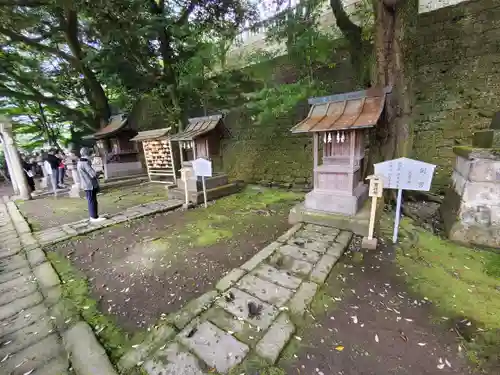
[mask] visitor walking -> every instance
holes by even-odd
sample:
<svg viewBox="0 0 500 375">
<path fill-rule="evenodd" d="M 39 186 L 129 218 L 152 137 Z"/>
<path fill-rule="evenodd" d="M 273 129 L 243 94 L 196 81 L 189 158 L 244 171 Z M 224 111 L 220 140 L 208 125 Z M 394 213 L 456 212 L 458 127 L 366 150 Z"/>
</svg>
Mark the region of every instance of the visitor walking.
<svg viewBox="0 0 500 375">
<path fill-rule="evenodd" d="M 32 166 L 31 164 L 27 162 L 25 158 L 23 158 L 22 161 L 22 166 L 26 180 L 30 189 L 30 193 L 32 193 L 35 191 L 35 187 L 34 174 L 32 170 Z"/>
<path fill-rule="evenodd" d="M 58 171 L 61 160 L 55 155 L 56 151 L 55 149 L 50 149 L 47 155 L 47 159 L 45 165 L 47 168 L 47 172 L 50 176 L 53 189 L 54 195 L 56 195 L 58 189 L 63 188 L 59 186 L 58 175 Z"/>
<path fill-rule="evenodd" d="M 56 156 L 60 161 L 58 168 L 58 185 L 63 188 L 64 188 L 64 180 L 66 169 L 64 161 L 65 157 L 63 152 L 61 151 L 63 150 L 58 150 Z"/>
<path fill-rule="evenodd" d="M 77 164 L 77 171 L 79 175 L 81 188 L 85 191 L 87 200 L 90 219 L 91 222 L 100 222 L 106 219 L 98 216 L 98 208 L 97 195 L 99 192 L 99 185 L 96 172 L 92 167 L 89 159 L 90 153 L 88 148 L 85 147 L 80 150 L 80 158 Z"/>
</svg>

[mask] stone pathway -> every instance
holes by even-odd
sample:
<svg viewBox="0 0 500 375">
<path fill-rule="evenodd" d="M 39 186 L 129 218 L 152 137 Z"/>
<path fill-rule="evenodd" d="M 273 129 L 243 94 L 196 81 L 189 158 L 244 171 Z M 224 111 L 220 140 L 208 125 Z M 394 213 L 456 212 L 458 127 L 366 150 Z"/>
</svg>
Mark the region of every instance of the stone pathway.
<svg viewBox="0 0 500 375">
<path fill-rule="evenodd" d="M 122 357 L 118 365 L 121 371 L 127 371 L 137 366 L 150 375 L 201 375 L 216 372 L 225 374 L 242 362 L 251 353 L 272 364 L 276 362 L 282 350 L 289 341 L 295 330 L 291 317 L 301 317 L 313 299 L 320 285 L 324 283 L 328 275 L 351 241 L 352 233 L 322 226 L 297 224 L 275 241 L 263 249 L 242 266 L 233 270 L 217 283 L 216 290 L 211 291 L 192 301 L 179 311 L 164 318 L 168 323 L 154 328 L 144 342 Z"/>
<path fill-rule="evenodd" d="M 157 201 L 132 207 L 113 215 L 106 215 L 108 220 L 98 223 L 91 223 L 86 219 L 41 231 L 35 233 L 35 237 L 40 245 L 45 246 L 66 240 L 78 235 L 81 235 L 107 227 L 131 220 L 158 213 L 177 209 L 183 205 L 183 201 L 172 199 Z"/>
<path fill-rule="evenodd" d="M 108 375 L 117 375 L 101 346 L 96 339 L 90 327 L 76 316 L 67 317 L 64 307 L 59 278 L 31 233 L 28 225 L 13 202 L 0 203 L 0 234 L 2 238 L 0 245 L 0 375 L 64 375 L 68 374 L 87 375 L 93 374 Z"/>
</svg>

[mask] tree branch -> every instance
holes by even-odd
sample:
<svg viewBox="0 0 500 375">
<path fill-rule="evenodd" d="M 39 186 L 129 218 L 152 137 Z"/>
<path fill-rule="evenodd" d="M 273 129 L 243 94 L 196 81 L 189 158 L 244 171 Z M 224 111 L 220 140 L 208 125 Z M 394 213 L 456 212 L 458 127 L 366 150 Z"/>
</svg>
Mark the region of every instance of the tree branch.
<svg viewBox="0 0 500 375">
<path fill-rule="evenodd" d="M 51 2 L 47 0 L 9 0 L 0 0 L 0 7 L 4 6 L 8 6 L 12 7 L 16 6 L 27 7 L 37 7 L 47 5 L 49 5 Z"/>
<path fill-rule="evenodd" d="M 10 38 L 12 42 L 23 43 L 38 50 L 38 51 L 56 55 L 71 63 L 75 63 L 76 58 L 62 51 L 57 48 L 45 45 L 38 42 L 37 41 L 22 35 L 0 26 L 0 33 L 5 35 Z"/>
<path fill-rule="evenodd" d="M 344 8 L 342 0 L 330 0 L 330 5 L 336 20 L 336 23 L 339 28 L 348 41 L 353 45 L 362 45 L 362 30 L 359 26 L 352 22 Z"/>
</svg>

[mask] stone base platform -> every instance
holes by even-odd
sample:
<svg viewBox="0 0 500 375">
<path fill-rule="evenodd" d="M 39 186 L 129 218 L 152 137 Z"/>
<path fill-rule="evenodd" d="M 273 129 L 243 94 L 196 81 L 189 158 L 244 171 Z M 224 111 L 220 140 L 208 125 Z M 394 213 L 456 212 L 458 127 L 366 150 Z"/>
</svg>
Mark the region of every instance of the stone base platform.
<svg viewBox="0 0 500 375">
<path fill-rule="evenodd" d="M 358 213 L 353 216 L 349 216 L 316 210 L 307 209 L 302 202 L 290 210 L 289 219 L 289 224 L 295 224 L 300 222 L 336 228 L 343 230 L 347 230 L 361 236 L 366 236 L 368 233 L 370 210 L 370 202 L 366 201 Z"/>
<path fill-rule="evenodd" d="M 210 189 L 209 190 L 207 186 L 207 201 L 213 200 L 229 195 L 239 192 L 243 187 L 243 185 L 236 183 L 229 183 L 224 185 L 215 187 Z M 184 187 L 180 186 L 174 186 L 168 187 L 168 194 L 169 198 L 182 200 L 183 201 L 185 200 L 185 196 Z M 188 200 L 194 204 L 200 204 L 204 202 L 203 190 L 196 192 L 188 192 Z"/>
<path fill-rule="evenodd" d="M 486 206 L 483 210 L 477 208 L 469 218 L 465 214 L 465 219 L 460 217 L 460 212 L 462 204 L 461 198 L 452 187 L 445 193 L 445 198 L 440 208 L 440 213 L 443 220 L 444 229 L 447 236 L 452 241 L 468 246 L 475 246 L 493 248 L 497 251 L 500 247 L 500 225 L 492 223 L 488 220 L 481 219 L 489 216 L 489 210 Z M 484 221 L 488 222 L 489 226 L 483 224 Z"/>
</svg>

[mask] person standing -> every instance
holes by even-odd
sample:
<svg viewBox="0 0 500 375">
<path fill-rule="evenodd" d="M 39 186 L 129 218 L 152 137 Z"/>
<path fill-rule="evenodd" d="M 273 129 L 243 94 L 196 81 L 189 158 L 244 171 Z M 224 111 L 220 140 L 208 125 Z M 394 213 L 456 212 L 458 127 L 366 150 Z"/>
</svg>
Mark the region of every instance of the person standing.
<svg viewBox="0 0 500 375">
<path fill-rule="evenodd" d="M 26 180 L 30 189 L 30 193 L 32 193 L 35 191 L 35 187 L 34 174 L 32 170 L 32 166 L 31 164 L 27 162 L 25 158 L 21 159 L 22 166 Z"/>
<path fill-rule="evenodd" d="M 66 170 L 64 161 L 65 157 L 63 152 L 59 149 L 57 152 L 56 156 L 60 161 L 58 168 L 58 185 L 62 188 L 64 188 L 64 179 Z"/>
<path fill-rule="evenodd" d="M 58 171 L 61 160 L 55 155 L 56 151 L 55 149 L 50 149 L 47 156 L 47 161 L 46 165 L 51 168 L 49 173 L 48 167 L 47 170 L 48 174 L 50 174 L 51 180 L 52 185 L 54 194 L 58 193 L 57 192 L 57 189 L 60 189 L 58 178 Z"/>
<path fill-rule="evenodd" d="M 92 167 L 89 159 L 90 153 L 88 148 L 85 147 L 80 150 L 80 158 L 77 164 L 77 171 L 79 175 L 81 188 L 85 191 L 87 200 L 90 219 L 90 222 L 100 222 L 106 220 L 104 217 L 99 217 L 98 212 L 97 194 L 99 193 L 99 185 L 96 172 Z"/>
</svg>

